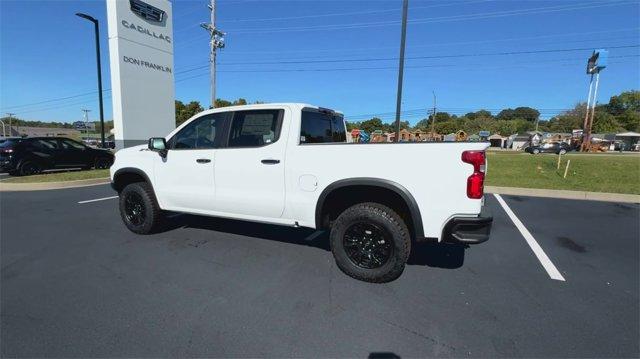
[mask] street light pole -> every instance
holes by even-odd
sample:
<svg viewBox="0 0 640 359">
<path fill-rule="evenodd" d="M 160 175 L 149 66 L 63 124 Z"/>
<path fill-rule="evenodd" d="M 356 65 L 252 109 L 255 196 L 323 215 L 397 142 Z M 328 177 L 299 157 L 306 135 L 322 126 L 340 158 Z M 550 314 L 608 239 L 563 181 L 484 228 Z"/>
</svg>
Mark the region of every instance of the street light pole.
<svg viewBox="0 0 640 359">
<path fill-rule="evenodd" d="M 432 91 L 433 95 L 433 114 L 431 130 L 432 141 L 435 141 L 435 131 L 436 111 L 436 96 L 435 91 Z"/>
<path fill-rule="evenodd" d="M 12 119 L 15 114 L 16 113 L 7 113 L 7 115 L 9 118 L 9 136 L 11 136 L 12 132 Z M 3 136 L 4 134 L 4 123 L 3 125 Z"/>
<path fill-rule="evenodd" d="M 99 38 L 99 25 L 98 20 L 86 14 L 80 13 L 75 14 L 80 17 L 90 21 L 94 23 L 96 55 L 97 65 L 98 90 L 99 100 L 99 109 L 101 128 L 101 144 L 102 148 L 105 148 L 105 128 L 104 123 L 103 100 L 102 86 L 101 65 L 100 47 Z"/>
<path fill-rule="evenodd" d="M 408 0 L 403 0 L 403 5 L 401 37 L 400 52 L 399 62 L 398 85 L 397 93 L 396 116 L 396 123 L 395 125 L 396 129 L 395 142 L 399 142 L 400 130 L 400 114 L 401 110 L 402 90 L 403 79 L 404 61 L 405 46 L 406 36 L 407 18 L 408 4 Z"/>
</svg>

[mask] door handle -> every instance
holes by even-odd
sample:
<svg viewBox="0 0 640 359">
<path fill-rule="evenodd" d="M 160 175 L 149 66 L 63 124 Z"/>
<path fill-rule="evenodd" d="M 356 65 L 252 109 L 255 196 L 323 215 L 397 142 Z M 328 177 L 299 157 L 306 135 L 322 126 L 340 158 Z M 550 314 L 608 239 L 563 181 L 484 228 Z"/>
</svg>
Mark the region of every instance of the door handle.
<svg viewBox="0 0 640 359">
<path fill-rule="evenodd" d="M 196 161 L 197 163 L 201 163 L 202 164 L 211 162 L 211 160 L 209 159 L 197 159 Z"/>
<path fill-rule="evenodd" d="M 262 162 L 260 163 L 271 165 L 280 163 L 280 160 L 274 159 L 264 159 L 260 161 Z"/>
</svg>

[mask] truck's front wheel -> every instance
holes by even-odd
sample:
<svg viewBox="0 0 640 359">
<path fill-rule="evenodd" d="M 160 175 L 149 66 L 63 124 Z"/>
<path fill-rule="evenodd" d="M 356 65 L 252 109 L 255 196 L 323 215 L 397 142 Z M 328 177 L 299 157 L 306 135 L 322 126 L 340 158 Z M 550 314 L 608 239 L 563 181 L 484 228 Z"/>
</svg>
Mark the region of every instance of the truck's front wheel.
<svg viewBox="0 0 640 359">
<path fill-rule="evenodd" d="M 407 226 L 399 215 L 388 207 L 375 203 L 360 203 L 347 209 L 337 218 L 332 227 L 330 238 L 331 248 L 337 265 L 343 272 L 352 277 L 363 281 L 380 283 L 392 281 L 401 275 L 410 253 L 411 241 Z"/>
<path fill-rule="evenodd" d="M 122 219 L 128 229 L 133 232 L 139 234 L 151 234 L 159 228 L 162 217 L 162 212 L 158 205 L 150 185 L 143 182 L 136 182 L 128 185 L 119 193 L 119 207 Z"/>
</svg>

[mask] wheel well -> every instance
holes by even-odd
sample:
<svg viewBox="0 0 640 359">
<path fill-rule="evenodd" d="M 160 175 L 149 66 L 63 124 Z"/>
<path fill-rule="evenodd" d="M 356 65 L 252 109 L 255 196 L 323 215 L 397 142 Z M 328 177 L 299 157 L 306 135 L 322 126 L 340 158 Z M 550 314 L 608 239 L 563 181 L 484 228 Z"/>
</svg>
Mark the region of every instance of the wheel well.
<svg viewBox="0 0 640 359">
<path fill-rule="evenodd" d="M 48 167 L 45 162 L 37 158 L 31 157 L 28 157 L 21 159 L 16 166 L 16 170 L 17 170 L 25 163 L 30 162 L 40 166 L 41 169 L 47 169 Z"/>
<path fill-rule="evenodd" d="M 132 183 L 141 182 L 149 182 L 146 176 L 142 173 L 135 171 L 125 171 L 123 172 L 118 172 L 114 175 L 113 188 L 119 192 L 123 189 L 128 185 Z"/>
<path fill-rule="evenodd" d="M 373 185 L 348 185 L 333 190 L 326 195 L 317 214 L 317 224 L 318 228 L 329 228 L 331 224 L 343 211 L 352 206 L 359 203 L 372 202 L 384 205 L 392 209 L 403 218 L 410 232 L 415 237 L 416 233 L 416 223 L 414 223 L 412 210 L 406 200 L 397 192 L 389 188 Z"/>
</svg>

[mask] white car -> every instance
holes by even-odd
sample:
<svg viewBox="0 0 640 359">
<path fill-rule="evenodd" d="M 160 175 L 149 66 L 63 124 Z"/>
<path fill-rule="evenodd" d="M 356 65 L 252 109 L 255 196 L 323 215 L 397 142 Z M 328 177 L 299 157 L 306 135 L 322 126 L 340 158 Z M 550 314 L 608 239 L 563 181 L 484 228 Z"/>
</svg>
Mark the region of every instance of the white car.
<svg viewBox="0 0 640 359">
<path fill-rule="evenodd" d="M 139 234 L 149 234 L 161 228 L 165 211 L 221 217 L 330 231 L 330 245 L 337 264 L 347 275 L 369 282 L 388 282 L 401 276 L 413 242 L 428 241 L 473 244 L 488 240 L 493 217 L 483 214 L 483 188 L 487 143 L 454 142 L 450 143 L 347 143 L 345 122 L 341 113 L 307 104 L 284 103 L 227 107 L 208 110 L 194 116 L 165 137 L 151 138 L 147 144 L 117 151 L 111 171 L 112 186 L 118 193 L 121 216 L 128 229 Z"/>
</svg>

